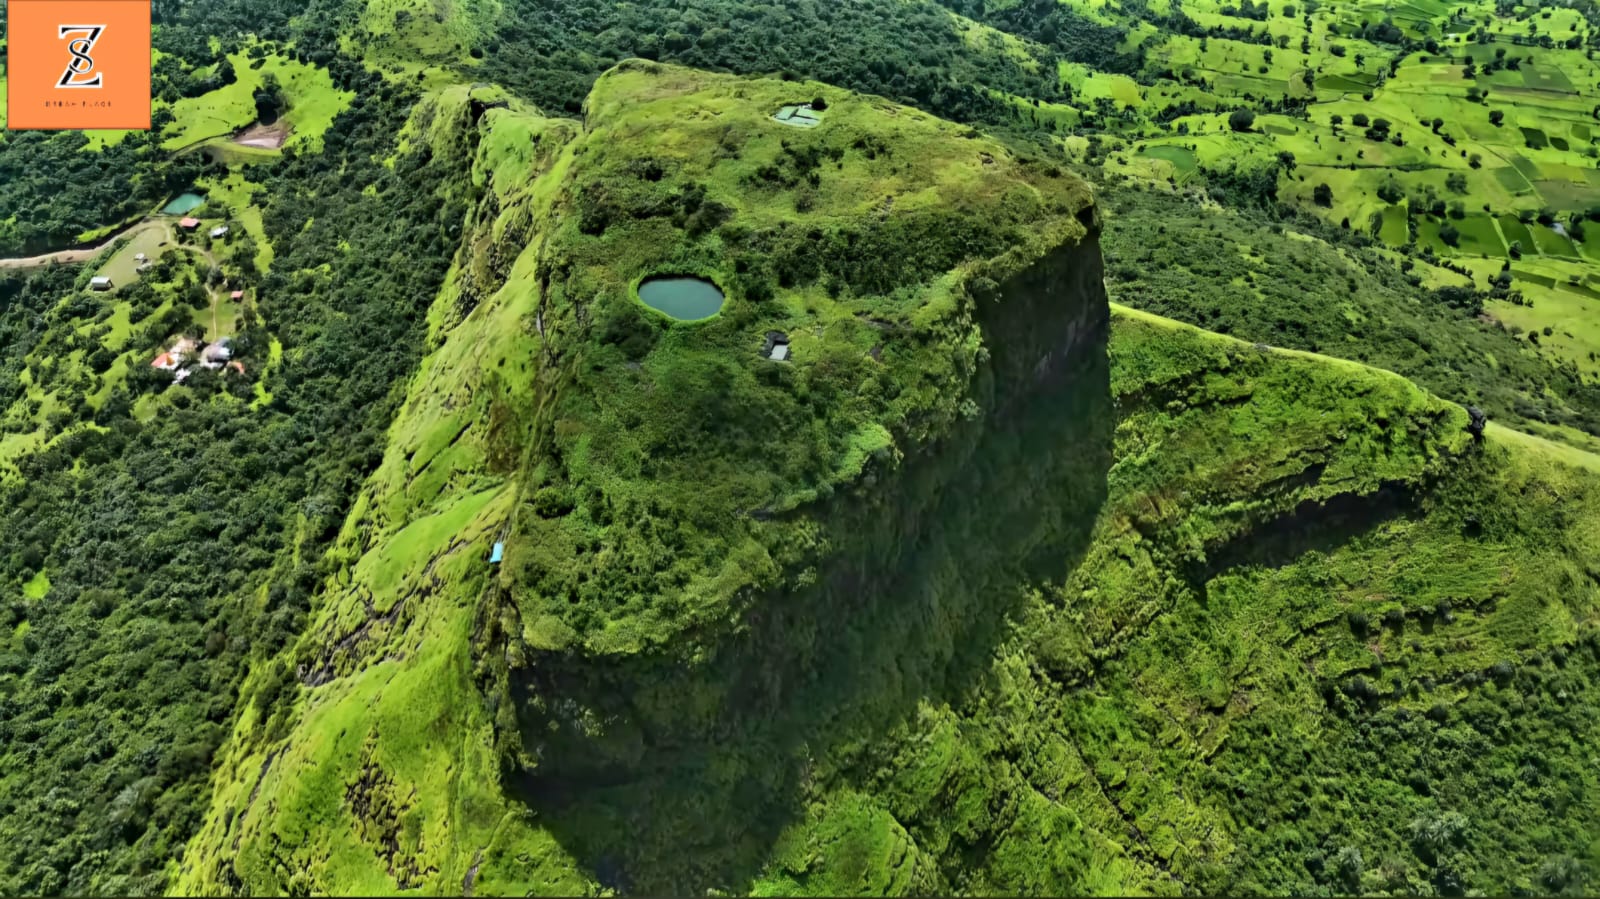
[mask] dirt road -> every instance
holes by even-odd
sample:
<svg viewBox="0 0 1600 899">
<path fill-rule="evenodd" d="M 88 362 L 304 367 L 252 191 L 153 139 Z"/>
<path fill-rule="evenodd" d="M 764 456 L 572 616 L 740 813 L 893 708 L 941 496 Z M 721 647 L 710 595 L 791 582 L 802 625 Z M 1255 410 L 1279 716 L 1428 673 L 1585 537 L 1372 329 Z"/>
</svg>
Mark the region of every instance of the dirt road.
<svg viewBox="0 0 1600 899">
<path fill-rule="evenodd" d="M 166 228 L 165 222 L 147 219 L 141 221 L 118 233 L 112 235 L 98 246 L 86 249 L 66 250 L 37 256 L 14 258 L 0 258 L 0 270 L 9 269 L 25 269 L 45 266 L 51 263 L 72 264 L 85 262 L 95 257 L 122 237 L 132 237 L 137 234 L 153 228 Z"/>
</svg>

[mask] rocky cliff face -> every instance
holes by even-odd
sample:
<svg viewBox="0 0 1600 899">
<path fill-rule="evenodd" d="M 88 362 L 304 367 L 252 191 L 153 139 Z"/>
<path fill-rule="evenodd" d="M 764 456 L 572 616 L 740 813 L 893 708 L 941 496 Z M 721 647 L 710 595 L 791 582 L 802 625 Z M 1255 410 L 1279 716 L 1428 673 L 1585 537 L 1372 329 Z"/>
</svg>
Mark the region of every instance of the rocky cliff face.
<svg viewBox="0 0 1600 899">
<path fill-rule="evenodd" d="M 1095 231 L 1055 248 L 973 300 L 972 315 L 983 337 L 964 416 L 940 438 L 908 449 L 897 461 L 884 454 L 837 494 L 789 513 L 815 523 L 814 547 L 776 587 L 748 600 L 737 621 L 680 635 L 696 649 L 616 655 L 544 651 L 519 643 L 511 628 L 507 656 L 520 660 L 507 679 L 518 724 L 510 778 L 523 798 L 547 818 L 586 863 L 611 871 L 615 886 L 669 890 L 683 881 L 657 881 L 630 860 L 659 856 L 663 845 L 688 847 L 710 867 L 770 838 L 762 823 L 788 820 L 811 759 L 909 714 L 923 697 L 968 684 L 1003 634 L 1026 586 L 1059 579 L 1080 553 L 1105 492 L 1112 431 L 1106 356 L 1108 314 Z M 672 833 L 651 832 L 649 822 L 677 822 Z"/>
</svg>

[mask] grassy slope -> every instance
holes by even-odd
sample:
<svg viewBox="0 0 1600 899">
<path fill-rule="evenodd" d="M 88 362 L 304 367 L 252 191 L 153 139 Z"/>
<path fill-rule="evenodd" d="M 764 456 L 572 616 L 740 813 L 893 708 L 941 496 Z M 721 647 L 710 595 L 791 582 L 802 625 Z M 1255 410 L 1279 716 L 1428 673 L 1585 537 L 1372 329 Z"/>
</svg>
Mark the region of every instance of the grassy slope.
<svg viewBox="0 0 1600 899">
<path fill-rule="evenodd" d="M 1407 273 L 1392 266 L 1392 257 L 1339 247 L 1221 210 L 1203 208 L 1156 190 L 1125 190 L 1112 193 L 1105 244 L 1109 290 L 1118 301 L 1253 342 L 1302 348 L 1352 359 L 1400 373 L 1450 400 L 1483 406 L 1492 417 L 1525 428 L 1539 423 L 1592 429 L 1600 420 L 1596 394 L 1572 365 L 1550 365 L 1528 341 L 1449 306 L 1425 290 L 1407 287 Z M 1414 272 L 1424 288 L 1466 283 L 1463 275 L 1419 264 Z M 1189 255 L 1192 246 L 1209 246 L 1217 252 Z"/>
<path fill-rule="evenodd" d="M 509 300 L 492 315 L 479 315 L 460 325 L 457 338 L 425 359 L 408 403 L 391 431 L 391 449 L 350 517 L 337 551 L 346 561 L 302 650 L 305 664 L 355 670 L 311 694 L 290 719 L 284 708 L 276 725 L 258 711 L 243 714 L 220 775 L 213 812 L 180 873 L 179 890 L 213 892 L 237 875 L 256 890 L 312 885 L 336 892 L 388 892 L 397 886 L 385 870 L 459 891 L 470 868 L 481 892 L 570 891 L 582 880 L 515 868 L 510 859 L 548 856 L 560 871 L 560 851 L 500 798 L 490 719 L 473 678 L 473 596 L 487 587 L 486 549 L 514 494 L 508 481 L 484 471 L 484 377 L 493 375 L 471 363 L 480 350 L 511 357 L 528 351 L 528 337 L 517 323 L 527 308 Z M 493 111 L 474 181 L 485 189 L 496 166 L 516 186 L 554 161 L 552 153 L 571 139 L 572 123 Z M 419 111 L 410 140 L 430 140 L 437 154 L 455 154 L 464 169 L 473 164 L 464 147 L 467 90 L 457 89 Z M 286 752 L 272 746 L 274 729 L 294 722 Z M 384 840 L 399 840 L 388 866 L 377 863 Z M 358 828 L 339 827 L 359 800 Z M 272 677 L 269 669 L 255 673 L 250 690 Z M 448 294 L 436 305 L 436 313 L 454 305 Z M 529 150 L 532 137 L 543 141 L 544 152 Z M 368 788 L 346 790 L 367 775 Z"/>
<path fill-rule="evenodd" d="M 178 101 L 172 108 L 175 123 L 162 145 L 168 149 L 177 149 L 211 137 L 227 134 L 256 122 L 256 110 L 253 96 L 267 73 L 276 76 L 290 107 L 281 118 L 295 129 L 284 146 L 314 152 L 320 145 L 321 137 L 337 114 L 347 107 L 355 95 L 335 88 L 327 71 L 277 54 L 268 55 L 259 66 L 242 50 L 229 56 L 238 79 L 233 83 L 203 95 Z"/>
</svg>

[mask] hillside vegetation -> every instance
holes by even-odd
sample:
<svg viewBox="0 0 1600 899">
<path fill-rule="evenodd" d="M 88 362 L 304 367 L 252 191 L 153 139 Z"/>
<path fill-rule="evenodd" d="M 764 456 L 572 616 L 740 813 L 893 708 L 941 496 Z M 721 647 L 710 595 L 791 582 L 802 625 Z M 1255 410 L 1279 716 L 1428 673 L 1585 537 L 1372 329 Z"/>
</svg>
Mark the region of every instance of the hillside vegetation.
<svg viewBox="0 0 1600 899">
<path fill-rule="evenodd" d="M 700 654 L 691 667 L 562 653 L 582 632 L 544 605 L 515 563 L 519 504 L 538 501 L 549 443 L 507 452 L 506 422 L 585 399 L 580 376 L 542 382 L 505 369 L 544 366 L 582 347 L 593 368 L 647 373 L 656 354 L 683 351 L 752 300 L 735 292 L 713 323 L 666 323 L 631 299 L 625 257 L 603 253 L 597 290 L 545 297 L 540 265 L 586 246 L 578 214 L 550 219 L 632 151 L 591 160 L 586 136 L 648 120 L 659 103 L 681 116 L 782 87 L 633 65 L 601 80 L 584 131 L 484 91 L 449 91 L 414 118 L 403 140 L 471 167 L 481 192 L 470 237 L 430 314 L 431 345 L 378 467 L 341 532 L 323 607 L 299 644 L 252 673 L 205 824 L 179 869 L 181 891 L 745 891 L 761 893 L 1196 891 L 1393 892 L 1580 888 L 1595 820 L 1584 765 L 1595 649 L 1596 485 L 1588 456 L 1497 429 L 1474 441 L 1465 409 L 1363 365 L 1221 338 L 1126 308 L 1075 339 L 1075 364 L 1039 382 L 997 356 L 978 367 L 977 414 L 850 488 L 803 505 L 821 537 L 850 525 L 857 541 L 818 543 L 814 574 L 774 589 L 716 640 L 703 625 L 666 642 Z M 975 329 L 981 343 L 1046 308 L 1026 301 L 1020 278 Z M 657 333 L 631 368 L 602 311 L 607 298 Z M 645 544 L 635 536 L 601 542 L 615 556 Z M 486 561 L 496 540 L 514 548 L 499 570 Z M 653 228 L 652 217 L 629 213 L 610 226 Z M 746 338 L 740 368 L 765 365 Z M 608 110 L 623 91 L 655 99 Z M 800 287 L 757 301 L 781 310 Z M 953 132 L 928 148 L 971 146 Z"/>
<path fill-rule="evenodd" d="M 862 0 L 851 2 L 420 0 L 158 0 L 151 133 L 0 132 L 0 895 L 232 894 L 1589 894 L 1600 876 L 1593 747 L 1600 704 L 1600 389 L 1593 264 L 1600 7 L 1593 2 L 1298 0 Z M 646 303 L 642 286 L 666 275 L 712 282 L 722 303 L 678 318 Z M 175 376 L 150 363 L 181 340 L 225 336 L 238 367 Z M 183 193 L 203 195 L 192 236 L 160 209 Z"/>
</svg>

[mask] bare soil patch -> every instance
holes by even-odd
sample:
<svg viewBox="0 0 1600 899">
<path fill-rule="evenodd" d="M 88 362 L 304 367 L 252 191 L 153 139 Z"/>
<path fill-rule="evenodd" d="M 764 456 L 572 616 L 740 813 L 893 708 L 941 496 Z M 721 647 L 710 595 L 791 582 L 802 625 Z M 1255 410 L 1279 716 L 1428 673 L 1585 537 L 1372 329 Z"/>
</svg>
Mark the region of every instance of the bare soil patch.
<svg viewBox="0 0 1600 899">
<path fill-rule="evenodd" d="M 281 121 L 270 125 L 255 124 L 234 136 L 233 143 L 243 146 L 265 149 L 280 149 L 291 132 L 291 126 Z"/>
</svg>

